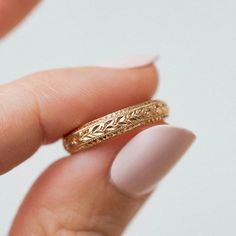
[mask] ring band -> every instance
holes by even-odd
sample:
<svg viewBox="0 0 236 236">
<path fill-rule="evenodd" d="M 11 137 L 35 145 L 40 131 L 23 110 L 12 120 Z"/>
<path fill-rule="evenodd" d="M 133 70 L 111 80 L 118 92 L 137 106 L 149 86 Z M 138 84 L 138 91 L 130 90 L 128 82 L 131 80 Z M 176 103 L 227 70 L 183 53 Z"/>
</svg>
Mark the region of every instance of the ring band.
<svg viewBox="0 0 236 236">
<path fill-rule="evenodd" d="M 125 108 L 109 114 L 85 124 L 65 136 L 63 141 L 65 149 L 70 153 L 74 153 L 79 151 L 93 146 L 106 140 L 110 138 L 127 132 L 137 127 L 150 124 L 163 119 L 168 115 L 168 110 L 167 106 L 163 101 L 157 100 L 150 100 L 145 102 Z"/>
</svg>

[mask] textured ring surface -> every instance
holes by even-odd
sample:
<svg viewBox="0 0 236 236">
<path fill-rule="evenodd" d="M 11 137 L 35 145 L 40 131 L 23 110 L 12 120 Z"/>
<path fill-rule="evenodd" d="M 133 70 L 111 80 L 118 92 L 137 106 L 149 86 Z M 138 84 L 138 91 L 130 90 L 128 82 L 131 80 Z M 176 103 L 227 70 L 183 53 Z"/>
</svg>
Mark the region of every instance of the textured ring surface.
<svg viewBox="0 0 236 236">
<path fill-rule="evenodd" d="M 164 119 L 168 114 L 168 109 L 165 103 L 159 100 L 150 100 L 145 102 L 122 109 L 87 123 L 73 131 L 64 137 L 64 146 L 67 151 L 71 153 L 74 153 L 79 151 L 93 146 L 103 141 L 115 136 L 122 134 L 135 128 L 140 126 L 149 124 Z"/>
</svg>

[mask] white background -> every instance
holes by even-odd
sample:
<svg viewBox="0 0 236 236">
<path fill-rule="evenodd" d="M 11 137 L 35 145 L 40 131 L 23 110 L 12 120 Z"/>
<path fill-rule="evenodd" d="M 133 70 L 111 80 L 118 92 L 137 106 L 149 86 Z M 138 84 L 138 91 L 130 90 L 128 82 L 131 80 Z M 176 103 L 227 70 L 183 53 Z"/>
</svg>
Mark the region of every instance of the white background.
<svg viewBox="0 0 236 236">
<path fill-rule="evenodd" d="M 0 42 L 0 79 L 1 83 L 12 81 L 26 74 L 50 68 L 100 63 L 112 59 L 141 54 L 160 54 L 160 60 L 157 64 L 160 70 L 161 78 L 161 84 L 158 96 L 167 101 L 171 109 L 171 116 L 169 120 L 173 124 L 189 128 L 196 132 L 198 137 L 197 141 L 191 149 L 173 171 L 168 175 L 128 229 L 125 236 L 174 236 L 211 236 L 236 235 L 236 122 L 236 91 L 236 0 L 200 0 L 196 1 L 182 0 L 159 1 L 155 0 L 117 0 L 89 0 L 83 1 L 49 0 L 43 2 L 25 22 L 10 35 Z M 60 141 L 56 144 L 41 148 L 32 158 L 11 172 L 0 178 L 0 236 L 6 236 L 11 221 L 23 197 L 32 183 L 42 170 L 57 158 L 65 154 Z"/>
</svg>

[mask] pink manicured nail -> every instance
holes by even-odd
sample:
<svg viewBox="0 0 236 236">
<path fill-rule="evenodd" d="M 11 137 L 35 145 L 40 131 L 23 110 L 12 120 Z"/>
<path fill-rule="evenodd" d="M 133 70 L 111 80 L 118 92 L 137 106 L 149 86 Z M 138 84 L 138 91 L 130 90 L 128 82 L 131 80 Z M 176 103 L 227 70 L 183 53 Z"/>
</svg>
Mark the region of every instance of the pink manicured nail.
<svg viewBox="0 0 236 236">
<path fill-rule="evenodd" d="M 98 65 L 101 67 L 112 68 L 124 69 L 142 67 L 149 65 L 155 62 L 158 58 L 158 56 L 156 55 L 149 56 L 145 55 L 147 56 L 141 56 L 131 57 L 119 60 L 109 62 Z"/>
<path fill-rule="evenodd" d="M 156 185 L 169 171 L 182 156 L 191 145 L 195 139 L 195 135 L 191 132 L 185 129 L 171 126 L 169 125 L 159 125 L 147 129 L 141 132 L 128 142 L 118 154 L 111 167 L 111 182 L 121 191 L 134 196 L 141 195 L 151 192 L 155 187 Z"/>
</svg>

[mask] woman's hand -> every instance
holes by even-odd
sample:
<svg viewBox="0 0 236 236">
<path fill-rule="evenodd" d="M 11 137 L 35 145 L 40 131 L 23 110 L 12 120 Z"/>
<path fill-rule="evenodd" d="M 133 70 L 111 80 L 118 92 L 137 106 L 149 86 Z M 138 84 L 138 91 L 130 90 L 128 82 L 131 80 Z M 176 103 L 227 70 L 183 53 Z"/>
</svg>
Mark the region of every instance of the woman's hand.
<svg viewBox="0 0 236 236">
<path fill-rule="evenodd" d="M 147 198 L 157 183 L 179 159 L 194 140 L 194 136 L 190 131 L 167 125 L 159 125 L 143 130 L 143 128 L 112 139 L 92 148 L 59 160 L 51 165 L 39 178 L 32 187 L 21 206 L 10 231 L 10 236 L 53 235 L 75 235 L 79 236 L 88 235 L 94 236 L 103 235 L 120 235 L 126 226 Z M 0 87 L 1 118 L 0 123 L 0 173 L 3 174 L 31 156 L 41 145 L 51 143 L 59 139 L 66 133 L 86 122 L 121 108 L 150 99 L 155 91 L 157 84 L 158 75 L 153 64 L 153 58 L 136 59 L 121 65 L 108 65 L 116 68 L 93 67 L 60 69 L 37 73 Z M 13 3 L 17 5 L 19 1 L 9 0 L 10 1 L 0 0 L 0 12 L 5 12 L 5 17 L 10 12 L 15 12 L 16 21 L 5 18 L 0 14 L 1 23 L 6 22 L 5 26 L 1 29 L 1 35 L 5 34 L 37 1 L 23 0 L 16 13 Z"/>
</svg>

